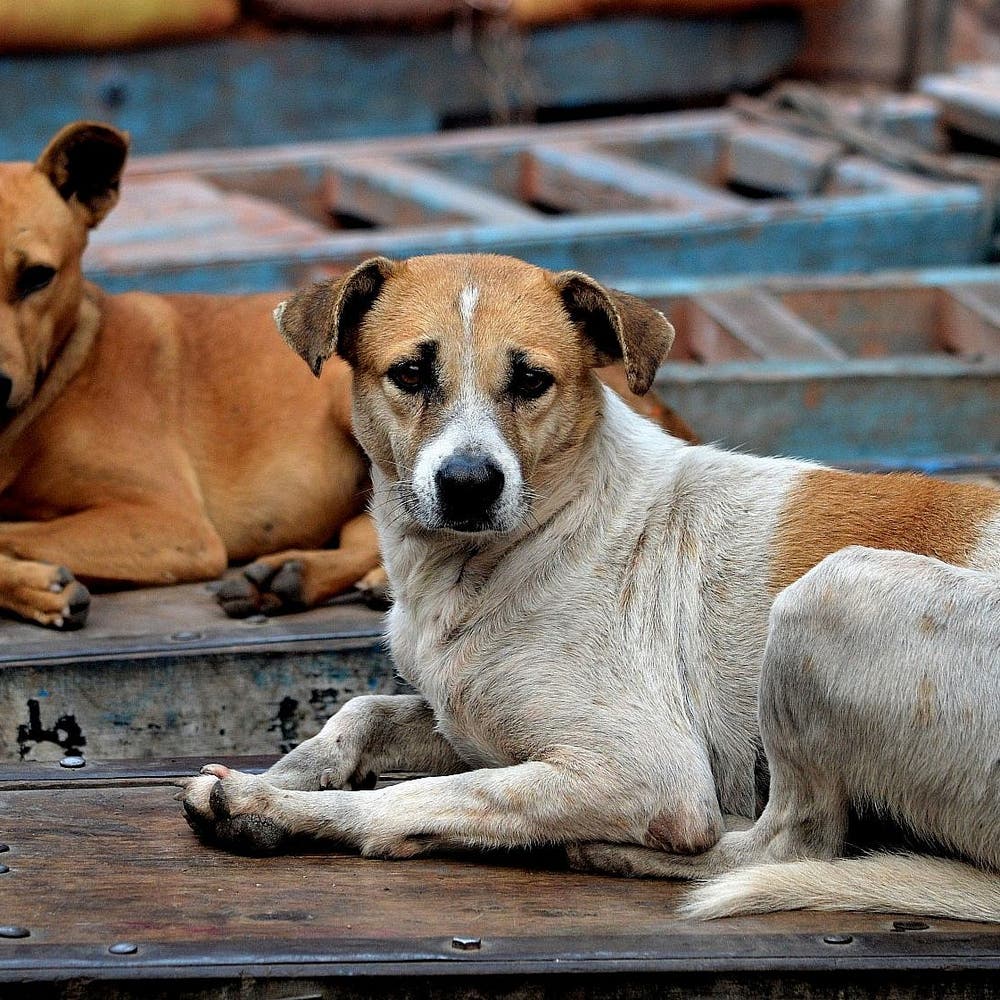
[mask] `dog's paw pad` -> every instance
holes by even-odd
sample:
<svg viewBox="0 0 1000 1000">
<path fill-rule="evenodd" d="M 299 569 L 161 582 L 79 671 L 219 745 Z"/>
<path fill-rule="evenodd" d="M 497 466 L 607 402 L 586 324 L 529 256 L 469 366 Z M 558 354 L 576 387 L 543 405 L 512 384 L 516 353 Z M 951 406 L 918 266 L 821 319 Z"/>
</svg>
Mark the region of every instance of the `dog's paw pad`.
<svg viewBox="0 0 1000 1000">
<path fill-rule="evenodd" d="M 48 590 L 52 593 L 60 593 L 65 589 L 68 584 L 75 582 L 75 579 L 70 571 L 65 566 L 60 566 L 55 569 L 51 582 L 49 583 Z"/>
<path fill-rule="evenodd" d="M 391 600 L 388 577 L 383 567 L 380 566 L 370 571 L 354 584 L 355 589 L 360 593 L 367 606 L 377 610 L 387 610 L 391 605 Z"/>
<path fill-rule="evenodd" d="M 276 821 L 268 817 L 250 813 L 229 818 L 217 823 L 217 838 L 225 843 L 227 847 L 235 852 L 243 854 L 270 854 L 278 852 L 286 843 L 288 839 L 287 831 Z"/>
<path fill-rule="evenodd" d="M 274 791 L 262 778 L 233 771 L 221 764 L 208 764 L 203 767 L 200 775 L 187 780 L 184 787 L 182 804 L 185 820 L 198 837 L 207 844 L 219 845 L 236 852 L 249 854 L 272 853 L 280 849 L 290 837 L 287 828 L 278 820 L 268 814 L 273 805 L 271 798 Z"/>
<path fill-rule="evenodd" d="M 79 582 L 74 581 L 62 592 L 66 603 L 61 615 L 62 623 L 61 628 L 65 631 L 79 629 L 85 625 L 89 612 L 91 601 L 89 591 Z"/>
<path fill-rule="evenodd" d="M 279 568 L 263 561 L 257 561 L 250 564 L 243 569 L 243 577 L 250 582 L 257 588 L 261 590 L 266 590 L 277 572 Z"/>
<path fill-rule="evenodd" d="M 270 582 L 269 589 L 280 600 L 284 610 L 302 610 L 305 606 L 303 590 L 303 564 L 298 560 L 291 560 L 284 563 Z"/>
<path fill-rule="evenodd" d="M 243 577 L 233 577 L 222 582 L 215 594 L 216 600 L 228 616 L 234 618 L 245 618 L 260 612 L 260 596 L 256 587 L 248 580 Z"/>
</svg>

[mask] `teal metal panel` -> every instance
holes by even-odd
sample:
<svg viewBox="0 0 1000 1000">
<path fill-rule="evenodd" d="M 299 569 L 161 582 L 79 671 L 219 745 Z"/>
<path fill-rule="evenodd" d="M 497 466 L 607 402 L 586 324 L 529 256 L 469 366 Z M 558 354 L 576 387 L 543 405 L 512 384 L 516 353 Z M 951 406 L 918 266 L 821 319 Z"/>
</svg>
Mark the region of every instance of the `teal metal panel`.
<svg viewBox="0 0 1000 1000">
<path fill-rule="evenodd" d="M 99 55 L 7 56 L 0 58 L 0 159 L 33 159 L 57 128 L 77 118 L 100 118 L 131 131 L 135 150 L 146 153 L 195 148 L 231 147 L 434 131 L 447 119 L 478 119 L 500 111 L 531 113 L 538 108 L 579 109 L 590 105 L 671 99 L 676 101 L 763 84 L 789 65 L 798 50 L 802 29 L 796 13 L 778 10 L 746 16 L 707 18 L 622 18 L 544 28 L 510 38 L 512 65 L 504 66 L 502 78 L 489 69 L 475 36 L 468 45 L 450 28 L 423 31 L 277 32 L 264 35 Z"/>
</svg>

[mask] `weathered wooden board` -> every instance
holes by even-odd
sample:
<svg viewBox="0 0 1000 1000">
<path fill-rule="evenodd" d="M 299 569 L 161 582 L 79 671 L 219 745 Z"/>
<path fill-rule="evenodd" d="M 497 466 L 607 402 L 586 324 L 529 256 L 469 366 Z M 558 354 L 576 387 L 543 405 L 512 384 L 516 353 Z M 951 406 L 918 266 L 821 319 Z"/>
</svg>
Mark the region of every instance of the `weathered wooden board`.
<svg viewBox="0 0 1000 1000">
<path fill-rule="evenodd" d="M 983 268 L 838 277 L 769 280 L 755 285 L 721 281 L 630 282 L 625 287 L 658 303 L 679 331 L 670 360 L 659 371 L 655 390 L 706 439 L 755 453 L 793 455 L 834 463 L 877 468 L 910 467 L 932 472 L 1000 466 L 1000 268 Z"/>
<path fill-rule="evenodd" d="M 410 139 L 294 146 L 266 150 L 173 155 L 134 161 L 125 180 L 122 211 L 95 233 L 85 262 L 91 275 L 110 290 L 245 291 L 296 285 L 324 268 L 341 269 L 376 252 L 398 257 L 437 251 L 505 252 L 555 269 L 575 267 L 611 281 L 665 277 L 868 271 L 882 267 L 968 264 L 986 260 L 991 251 L 992 202 L 978 185 L 922 179 L 861 157 L 841 155 L 831 143 L 804 142 L 721 111 L 663 115 L 591 124 L 494 129 Z M 201 200 L 205 183 L 219 193 L 221 214 L 237 223 L 216 239 L 191 223 L 197 212 L 177 209 L 176 192 L 193 183 Z M 264 198 L 288 214 L 258 222 L 247 200 Z M 141 201 L 142 226 L 135 227 L 132 201 Z M 160 184 L 169 209 L 157 214 Z"/>
<path fill-rule="evenodd" d="M 89 623 L 81 633 L 55 633 L 10 620 L 0 622 L 0 760 L 57 760 L 67 755 L 102 758 L 171 756 L 181 753 L 284 752 L 317 730 L 346 700 L 358 694 L 395 692 L 399 688 L 381 640 L 383 616 L 357 603 L 344 603 L 285 618 L 232 620 L 226 617 L 203 585 L 187 585 L 94 596 Z"/>
<path fill-rule="evenodd" d="M 70 773 L 47 764 L 0 769 L 0 813 L 3 817 L 3 921 L 28 932 L 24 938 L 0 938 L 0 990 L 5 998 L 165 996 L 240 997 L 587 997 L 747 998 L 764 996 L 833 997 L 994 997 L 1000 995 L 1000 936 L 995 927 L 947 921 L 897 921 L 891 916 L 802 913 L 691 924 L 674 916 L 679 886 L 566 873 L 558 852 L 500 858 L 469 857 L 398 862 L 369 861 L 304 845 L 291 856 L 245 859 L 199 845 L 182 819 L 170 776 L 191 774 L 200 761 L 191 759 Z"/>
<path fill-rule="evenodd" d="M 961 66 L 953 72 L 929 75 L 920 80 L 918 86 L 921 92 L 934 98 L 941 107 L 941 121 L 945 126 L 1000 146 L 1000 67 L 989 64 Z"/>
<path fill-rule="evenodd" d="M 449 121 L 532 115 L 541 109 L 579 110 L 595 105 L 658 100 L 684 100 L 757 86 L 778 75 L 793 59 L 802 36 L 795 12 L 776 10 L 721 17 L 627 17 L 538 29 L 522 34 L 488 25 L 481 33 L 444 28 L 422 31 L 252 31 L 223 40 L 100 55 L 12 56 L 0 57 L 0 159 L 33 159 L 58 128 L 78 117 L 110 121 L 131 132 L 136 149 L 148 153 L 207 147 L 232 147 L 434 131 Z"/>
</svg>

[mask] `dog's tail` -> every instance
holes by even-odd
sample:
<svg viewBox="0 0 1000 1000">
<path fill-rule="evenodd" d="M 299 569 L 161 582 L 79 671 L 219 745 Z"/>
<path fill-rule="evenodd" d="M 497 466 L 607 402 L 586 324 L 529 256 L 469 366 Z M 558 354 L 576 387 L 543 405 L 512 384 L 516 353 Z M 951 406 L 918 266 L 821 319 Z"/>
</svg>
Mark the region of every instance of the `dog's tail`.
<svg viewBox="0 0 1000 1000">
<path fill-rule="evenodd" d="M 844 910 L 907 914 L 1000 923 L 1000 877 L 961 862 L 923 855 L 903 854 L 874 854 L 863 857 L 830 861 L 802 861 L 758 865 L 739 869 L 705 882 L 693 890 L 680 908 L 683 915 L 698 919 L 798 909 L 835 911 Z"/>
</svg>

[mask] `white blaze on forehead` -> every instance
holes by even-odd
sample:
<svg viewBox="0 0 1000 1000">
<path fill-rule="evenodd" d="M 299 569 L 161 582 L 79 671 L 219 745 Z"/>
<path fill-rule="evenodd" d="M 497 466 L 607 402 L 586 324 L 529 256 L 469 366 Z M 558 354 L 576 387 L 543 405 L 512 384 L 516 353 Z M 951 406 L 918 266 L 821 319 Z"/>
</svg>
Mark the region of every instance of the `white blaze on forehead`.
<svg viewBox="0 0 1000 1000">
<path fill-rule="evenodd" d="M 490 399 L 480 391 L 476 383 L 475 352 L 473 338 L 473 316 L 480 297 L 479 287 L 470 284 L 462 288 L 458 298 L 458 309 L 463 332 L 461 385 L 454 405 L 439 433 L 424 444 L 418 453 L 413 475 L 414 492 L 428 509 L 436 507 L 436 491 L 435 474 L 450 457 L 458 452 L 466 452 L 490 458 L 504 474 L 505 484 L 499 504 L 500 508 L 512 508 L 516 505 L 521 485 L 520 463 L 505 439 L 495 419 Z"/>
<path fill-rule="evenodd" d="M 471 348 L 473 326 L 472 321 L 474 312 L 479 300 L 479 288 L 474 285 L 467 285 L 461 291 L 459 297 L 459 309 L 465 340 L 465 345 L 467 349 Z"/>
<path fill-rule="evenodd" d="M 463 333 L 462 356 L 462 381 L 460 392 L 463 399 L 467 399 L 476 393 L 475 379 L 474 348 L 473 333 L 473 315 L 479 300 L 479 288 L 474 285 L 466 285 L 459 294 L 459 311 Z"/>
</svg>

